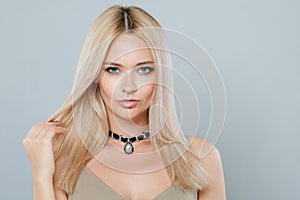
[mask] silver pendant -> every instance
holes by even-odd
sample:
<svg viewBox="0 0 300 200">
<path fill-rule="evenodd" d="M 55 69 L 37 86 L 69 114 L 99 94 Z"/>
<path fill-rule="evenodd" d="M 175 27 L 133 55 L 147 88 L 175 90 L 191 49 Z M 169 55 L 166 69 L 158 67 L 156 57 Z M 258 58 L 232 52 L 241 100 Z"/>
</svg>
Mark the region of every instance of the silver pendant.
<svg viewBox="0 0 300 200">
<path fill-rule="evenodd" d="M 124 150 L 126 154 L 130 154 L 133 153 L 134 149 L 132 144 L 129 142 L 127 142 L 124 147 Z"/>
</svg>

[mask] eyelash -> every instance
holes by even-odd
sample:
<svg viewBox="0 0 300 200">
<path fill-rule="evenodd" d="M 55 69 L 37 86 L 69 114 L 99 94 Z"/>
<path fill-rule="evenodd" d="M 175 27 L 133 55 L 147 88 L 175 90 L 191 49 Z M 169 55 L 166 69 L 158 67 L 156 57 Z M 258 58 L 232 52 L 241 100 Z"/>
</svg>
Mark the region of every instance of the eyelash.
<svg viewBox="0 0 300 200">
<path fill-rule="evenodd" d="M 121 71 L 116 67 L 108 67 L 104 70 L 107 72 L 111 74 L 116 74 L 119 72 L 113 73 L 115 72 L 111 72 L 111 70 L 117 70 Z M 144 73 L 141 74 L 147 74 L 155 70 L 154 69 L 153 67 L 142 67 L 137 70 L 144 69 L 148 69 L 148 72 Z"/>
<path fill-rule="evenodd" d="M 110 73 L 113 74 L 115 74 L 109 70 L 112 70 L 110 69 L 117 70 L 115 69 L 120 70 L 118 68 L 114 67 L 107 67 L 105 70 L 105 71 Z"/>
<path fill-rule="evenodd" d="M 149 71 L 144 74 L 147 74 L 151 72 L 155 70 L 154 69 L 153 67 L 142 67 L 137 70 L 146 69 Z"/>
</svg>

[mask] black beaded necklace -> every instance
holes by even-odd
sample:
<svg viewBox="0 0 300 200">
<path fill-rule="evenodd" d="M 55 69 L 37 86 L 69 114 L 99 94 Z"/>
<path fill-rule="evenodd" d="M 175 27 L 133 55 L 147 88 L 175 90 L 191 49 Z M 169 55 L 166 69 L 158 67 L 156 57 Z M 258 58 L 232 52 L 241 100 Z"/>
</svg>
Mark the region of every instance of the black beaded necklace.
<svg viewBox="0 0 300 200">
<path fill-rule="evenodd" d="M 150 137 L 150 132 L 148 131 L 144 132 L 140 135 L 129 138 L 124 137 L 113 132 L 109 130 L 109 137 L 111 137 L 122 142 L 126 143 L 124 147 L 124 150 L 126 154 L 130 154 L 134 152 L 134 149 L 132 143 L 137 141 L 141 141 L 142 140 Z"/>
</svg>

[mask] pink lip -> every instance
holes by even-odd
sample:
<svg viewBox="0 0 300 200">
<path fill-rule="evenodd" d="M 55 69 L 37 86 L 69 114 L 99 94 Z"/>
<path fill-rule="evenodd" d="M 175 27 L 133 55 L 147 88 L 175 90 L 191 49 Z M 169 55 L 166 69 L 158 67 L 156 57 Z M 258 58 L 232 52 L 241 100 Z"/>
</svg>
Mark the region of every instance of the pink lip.
<svg viewBox="0 0 300 200">
<path fill-rule="evenodd" d="M 136 106 L 139 102 L 139 100 L 130 99 L 128 100 L 123 100 L 119 101 L 122 106 L 126 108 L 131 108 Z"/>
</svg>

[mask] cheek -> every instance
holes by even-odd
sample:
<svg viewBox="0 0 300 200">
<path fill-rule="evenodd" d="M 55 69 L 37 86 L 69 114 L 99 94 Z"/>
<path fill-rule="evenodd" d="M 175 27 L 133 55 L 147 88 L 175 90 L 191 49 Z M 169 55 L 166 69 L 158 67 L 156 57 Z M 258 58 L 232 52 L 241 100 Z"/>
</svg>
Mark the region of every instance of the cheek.
<svg viewBox="0 0 300 200">
<path fill-rule="evenodd" d="M 104 101 L 106 102 L 111 99 L 113 91 L 114 86 L 113 82 L 110 81 L 104 78 L 102 78 L 99 82 L 99 86 L 101 95 Z"/>
<path fill-rule="evenodd" d="M 138 76 L 135 78 L 135 82 L 137 86 L 137 88 L 141 88 L 139 89 L 143 90 L 143 93 L 152 93 L 154 89 L 156 84 L 156 80 L 154 76 L 155 75 L 150 75 L 145 77 L 143 76 Z"/>
<path fill-rule="evenodd" d="M 153 83 L 149 84 L 148 85 L 143 87 L 142 91 L 144 96 L 145 96 L 148 101 L 149 101 L 151 97 L 155 90 L 155 84 Z"/>
</svg>

